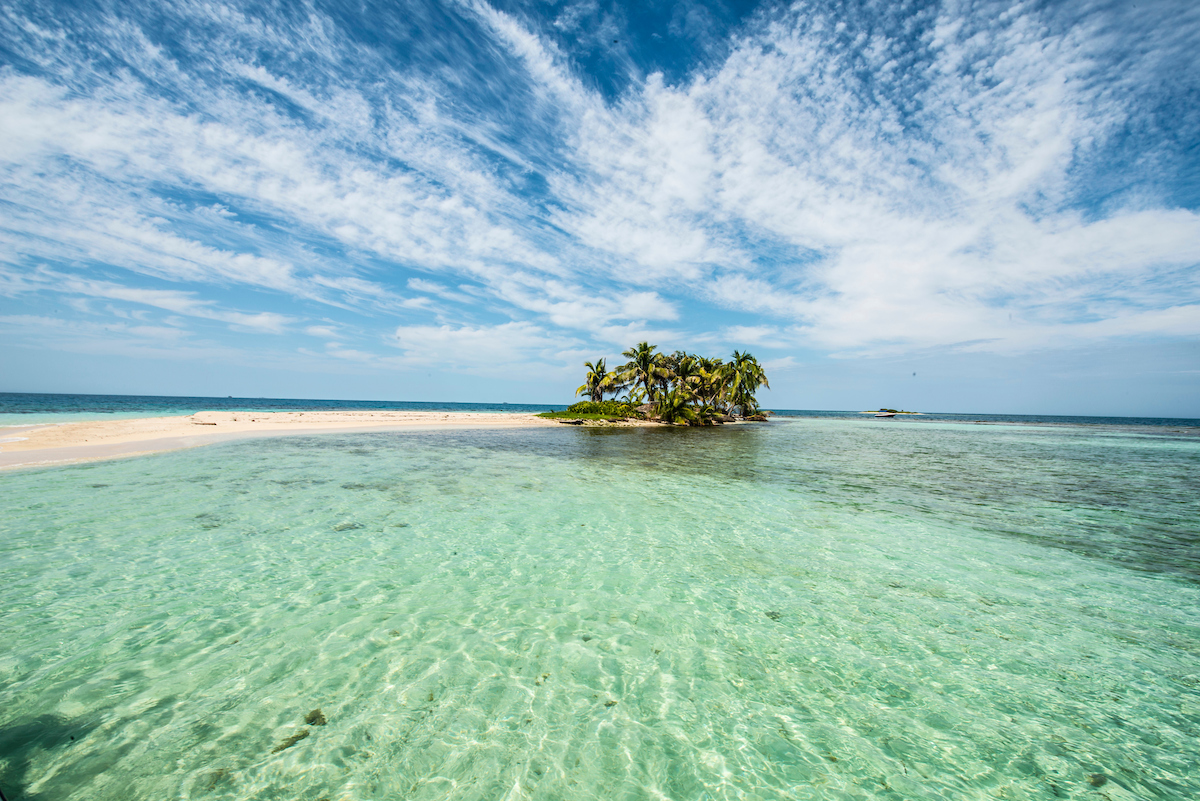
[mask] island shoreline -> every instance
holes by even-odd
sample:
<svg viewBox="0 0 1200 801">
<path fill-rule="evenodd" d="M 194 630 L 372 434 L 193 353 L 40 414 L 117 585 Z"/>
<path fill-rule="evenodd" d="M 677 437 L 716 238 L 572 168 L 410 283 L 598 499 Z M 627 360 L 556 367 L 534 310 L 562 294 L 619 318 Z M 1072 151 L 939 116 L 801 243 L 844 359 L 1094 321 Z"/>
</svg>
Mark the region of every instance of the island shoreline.
<svg viewBox="0 0 1200 801">
<path fill-rule="evenodd" d="M 66 465 L 161 453 L 244 439 L 305 434 L 368 433 L 417 429 L 447 430 L 558 427 L 559 422 L 542 419 L 531 413 L 414 411 L 362 411 L 272 412 L 202 412 L 181 416 L 129 418 L 15 426 L 3 430 L 0 445 L 0 471 Z"/>
</svg>

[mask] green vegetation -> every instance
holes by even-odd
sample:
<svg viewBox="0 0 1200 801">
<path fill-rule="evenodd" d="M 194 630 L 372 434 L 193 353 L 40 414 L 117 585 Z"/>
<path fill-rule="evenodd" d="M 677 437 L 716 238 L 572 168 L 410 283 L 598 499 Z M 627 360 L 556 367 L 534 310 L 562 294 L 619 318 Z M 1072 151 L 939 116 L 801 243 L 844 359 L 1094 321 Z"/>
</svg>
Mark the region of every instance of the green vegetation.
<svg viewBox="0 0 1200 801">
<path fill-rule="evenodd" d="M 623 389 L 629 389 L 628 399 L 632 404 L 646 398 L 653 404 L 656 400 L 656 394 L 661 382 L 670 377 L 670 370 L 663 364 L 664 360 L 663 354 L 654 354 L 655 346 L 643 342 L 621 354 L 630 360 L 610 376 L 616 393 Z"/>
<path fill-rule="evenodd" d="M 609 421 L 614 422 L 624 420 L 628 418 L 604 414 L 590 413 L 578 413 L 566 411 L 554 411 L 539 413 L 536 416 L 541 418 L 563 420 L 582 420 Z"/>
<path fill-rule="evenodd" d="M 633 405 L 613 400 L 605 401 L 583 401 L 575 403 L 562 412 L 549 412 L 541 413 L 537 416 L 549 419 L 572 419 L 617 421 L 631 418 L 644 419 L 645 414 Z M 598 362 L 603 365 L 603 359 Z M 588 363 L 589 368 L 593 365 Z"/>
<path fill-rule="evenodd" d="M 634 405 L 616 400 L 608 400 L 606 401 L 588 401 L 578 402 L 568 407 L 567 412 L 584 413 L 628 418 L 629 417 L 645 417 Z"/>
<path fill-rule="evenodd" d="M 593 402 L 603 402 L 603 395 L 607 392 L 616 391 L 612 373 L 607 373 L 605 359 L 601 358 L 593 362 L 584 363 L 588 370 L 584 383 L 576 391 L 576 395 L 587 394 Z"/>
<path fill-rule="evenodd" d="M 655 419 L 665 423 L 685 425 L 709 425 L 733 420 L 736 414 L 744 419 L 763 420 L 755 394 L 760 387 L 770 388 L 765 372 L 751 354 L 734 351 L 729 362 L 679 351 L 669 354 L 656 352 L 656 346 L 643 341 L 622 354 L 629 361 L 609 372 L 604 358 L 584 363 L 588 371 L 576 394 L 589 396 L 590 400 L 574 404 L 565 412 L 544 413 L 540 416 L 555 419 L 626 419 L 632 417 Z M 603 400 L 610 393 L 618 397 L 612 400 Z"/>
</svg>

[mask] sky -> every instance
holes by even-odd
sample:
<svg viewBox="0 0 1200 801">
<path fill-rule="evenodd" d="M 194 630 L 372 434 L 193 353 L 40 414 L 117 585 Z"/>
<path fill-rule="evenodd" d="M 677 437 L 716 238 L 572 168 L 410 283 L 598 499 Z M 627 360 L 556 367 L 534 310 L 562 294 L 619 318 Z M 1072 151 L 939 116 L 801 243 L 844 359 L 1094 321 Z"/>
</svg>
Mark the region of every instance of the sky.
<svg viewBox="0 0 1200 801">
<path fill-rule="evenodd" d="M 0 391 L 549 403 L 569 402 L 589 360 L 604 356 L 612 367 L 638 341 L 717 357 L 748 349 L 764 365 L 772 387 L 759 395 L 765 407 L 1200 417 L 1200 3 L 1174 2 L 707 2 L 659 0 L 256 2 L 127 1 L 0 3 Z"/>
</svg>

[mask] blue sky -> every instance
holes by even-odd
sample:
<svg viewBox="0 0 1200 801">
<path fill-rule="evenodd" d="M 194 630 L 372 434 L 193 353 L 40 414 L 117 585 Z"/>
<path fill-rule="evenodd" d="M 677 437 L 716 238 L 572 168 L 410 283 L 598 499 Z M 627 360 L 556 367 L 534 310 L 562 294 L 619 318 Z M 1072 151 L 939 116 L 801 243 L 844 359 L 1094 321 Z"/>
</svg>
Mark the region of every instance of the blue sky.
<svg viewBox="0 0 1200 801">
<path fill-rule="evenodd" d="M 1200 416 L 1200 6 L 1194 3 L 811 2 L 807 3 L 577 2 L 123 2 L 19 3 L 0 6 L 0 390 L 561 403 L 581 381 L 583 360 L 618 354 L 637 341 L 717 355 L 748 348 L 766 365 L 773 389 L 762 398 L 776 408 L 872 408 L 877 405 L 952 411 Z"/>
</svg>

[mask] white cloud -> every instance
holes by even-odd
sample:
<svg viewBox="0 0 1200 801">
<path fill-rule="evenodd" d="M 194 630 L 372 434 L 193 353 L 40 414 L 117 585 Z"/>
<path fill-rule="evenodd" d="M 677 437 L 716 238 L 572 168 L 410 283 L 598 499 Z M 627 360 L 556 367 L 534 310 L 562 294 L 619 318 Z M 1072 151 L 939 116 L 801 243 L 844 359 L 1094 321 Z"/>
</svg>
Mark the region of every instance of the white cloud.
<svg viewBox="0 0 1200 801">
<path fill-rule="evenodd" d="M 179 220 L 151 219 L 132 209 L 141 188 L 154 183 L 197 187 L 256 206 L 291 225 L 306 228 L 351 247 L 430 268 L 486 274 L 511 261 L 553 267 L 554 258 L 527 245 L 515 231 L 491 218 L 486 206 L 513 200 L 456 152 L 432 150 L 420 140 L 430 138 L 410 125 L 403 143 L 415 143 L 417 152 L 403 151 L 405 160 L 425 162 L 433 174 L 391 173 L 341 147 L 330 147 L 329 132 L 300 126 L 243 98 L 220 94 L 197 97 L 219 116 L 215 121 L 184 114 L 171 104 L 137 92 L 135 87 L 119 87 L 115 97 L 77 98 L 41 78 L 0 75 L 0 136 L 7 144 L 0 167 L 13 183 L 22 186 L 28 213 L 19 218 L 22 250 L 55 232 L 71 232 L 81 252 L 101 244 L 102 256 L 133 269 L 177 280 L 235 280 L 313 298 L 313 284 L 374 296 L 381 294 L 380 286 L 344 275 L 303 281 L 289 263 L 202 246 L 154 225 L 178 225 Z M 262 81 L 268 80 L 260 66 L 251 71 Z"/>
<path fill-rule="evenodd" d="M 747 315 L 738 325 L 720 316 L 724 340 L 780 350 L 802 345 L 846 356 L 950 347 L 1005 352 L 1134 336 L 1193 337 L 1200 294 L 1200 215 L 1156 198 L 1150 188 L 1100 201 L 1087 197 L 1078 173 L 1141 114 L 1138 87 L 1153 87 L 1166 57 L 1131 51 L 1119 68 L 1105 60 L 1104 10 L 1086 10 L 1070 25 L 1034 7 L 948 4 L 897 20 L 893 6 L 869 7 L 870 32 L 848 12 L 805 1 L 749 20 L 723 58 L 674 86 L 653 74 L 614 100 L 589 87 L 570 54 L 522 21 L 479 0 L 451 7 L 481 38 L 461 41 L 437 26 L 410 42 L 415 66 L 356 40 L 314 8 L 293 19 L 201 1 L 172 4 L 180 28 L 206 31 L 178 58 L 144 33 L 136 17 L 111 16 L 88 33 L 131 66 L 111 75 L 93 66 L 74 19 L 13 35 L 13 46 L 40 74 L 0 71 L 0 177 L 8 203 L 0 243 L 0 295 L 58 292 L 132 303 L 276 334 L 302 326 L 314 302 L 354 311 L 376 341 L 394 328 L 408 363 L 431 359 L 464 370 L 563 363 L 561 354 L 638 342 L 713 341 L 711 305 Z M 304 332 L 331 342 L 322 357 L 370 362 L 370 347 L 352 348 L 350 328 L 309 325 Z M 209 288 L 238 290 L 236 311 L 206 299 Z M 178 290 L 147 289 L 139 275 L 178 283 Z M 1163 28 L 1164 44 L 1184 49 L 1189 37 Z"/>
<path fill-rule="evenodd" d="M 802 365 L 792 356 L 786 356 L 780 358 L 764 360 L 761 365 L 768 376 L 776 372 L 781 372 L 799 369 Z"/>
<path fill-rule="evenodd" d="M 684 280 L 721 305 L 800 325 L 799 339 L 809 345 L 848 353 L 974 343 L 971 347 L 1009 352 L 1069 339 L 1080 342 L 1133 330 L 1119 321 L 1135 311 L 1142 333 L 1178 336 L 1190 303 L 1200 299 L 1200 283 L 1179 273 L 1200 263 L 1200 215 L 1180 209 L 1117 210 L 1096 221 L 1070 210 L 1070 173 L 1078 153 L 1119 131 L 1129 111 L 1090 78 L 1097 68 L 1087 24 L 1053 34 L 1033 10 L 1010 12 L 1006 23 L 945 10 L 926 61 L 909 64 L 907 77 L 894 75 L 896 54 L 906 43 L 877 38 L 857 53 L 838 47 L 835 26 L 815 7 L 802 3 L 745 38 L 717 73 L 670 89 L 652 78 L 642 94 L 581 134 L 580 156 L 591 170 L 574 191 L 581 197 L 558 221 L 591 245 L 632 261 L 648 283 Z M 754 244 L 736 244 L 735 230 L 751 232 L 815 257 L 765 270 L 750 266 Z M 907 98 L 923 110 L 914 118 L 893 105 Z M 902 80 L 923 85 L 914 98 L 898 90 Z M 869 90 L 858 81 L 865 67 L 880 87 Z M 720 274 L 703 281 L 709 262 L 720 263 Z M 1097 315 L 1113 324 L 1088 323 Z"/>
<path fill-rule="evenodd" d="M 56 291 L 79 294 L 91 297 L 126 301 L 149 306 L 192 317 L 213 320 L 226 323 L 243 330 L 261 333 L 281 333 L 295 321 L 293 317 L 271 312 L 248 313 L 221 308 L 212 301 L 198 299 L 190 292 L 129 287 L 110 282 L 85 279 L 44 271 L 41 275 L 47 280 L 53 280 Z"/>
<path fill-rule="evenodd" d="M 406 284 L 411 291 L 431 294 L 453 302 L 470 304 L 477 299 L 461 291 L 454 291 L 438 283 L 419 278 L 410 278 Z"/>
<path fill-rule="evenodd" d="M 490 375 L 510 375 L 514 367 L 535 371 L 551 365 L 558 368 L 560 361 L 559 352 L 578 345 L 558 337 L 550 337 L 545 329 L 531 323 L 515 321 L 496 325 L 470 326 L 399 326 L 394 333 L 394 345 L 403 350 L 403 362 L 408 365 L 434 366 L 451 370 Z"/>
<path fill-rule="evenodd" d="M 781 337 L 780 331 L 775 326 L 730 326 L 721 330 L 720 337 L 723 341 L 734 343 L 735 347 L 756 346 L 764 346 L 776 348 L 787 346 L 789 338 Z"/>
<path fill-rule="evenodd" d="M 514 273 L 506 280 L 494 282 L 492 288 L 496 295 L 520 309 L 536 312 L 546 317 L 553 325 L 567 329 L 578 329 L 595 332 L 617 320 L 673 320 L 679 316 L 674 305 L 653 292 L 628 292 L 606 297 L 589 292 L 581 287 L 528 274 Z"/>
<path fill-rule="evenodd" d="M 336 358 L 353 362 L 366 363 L 376 363 L 381 361 L 379 356 L 375 354 L 350 348 L 344 347 L 340 343 L 332 342 L 328 342 L 325 349 L 327 354 Z"/>
</svg>

